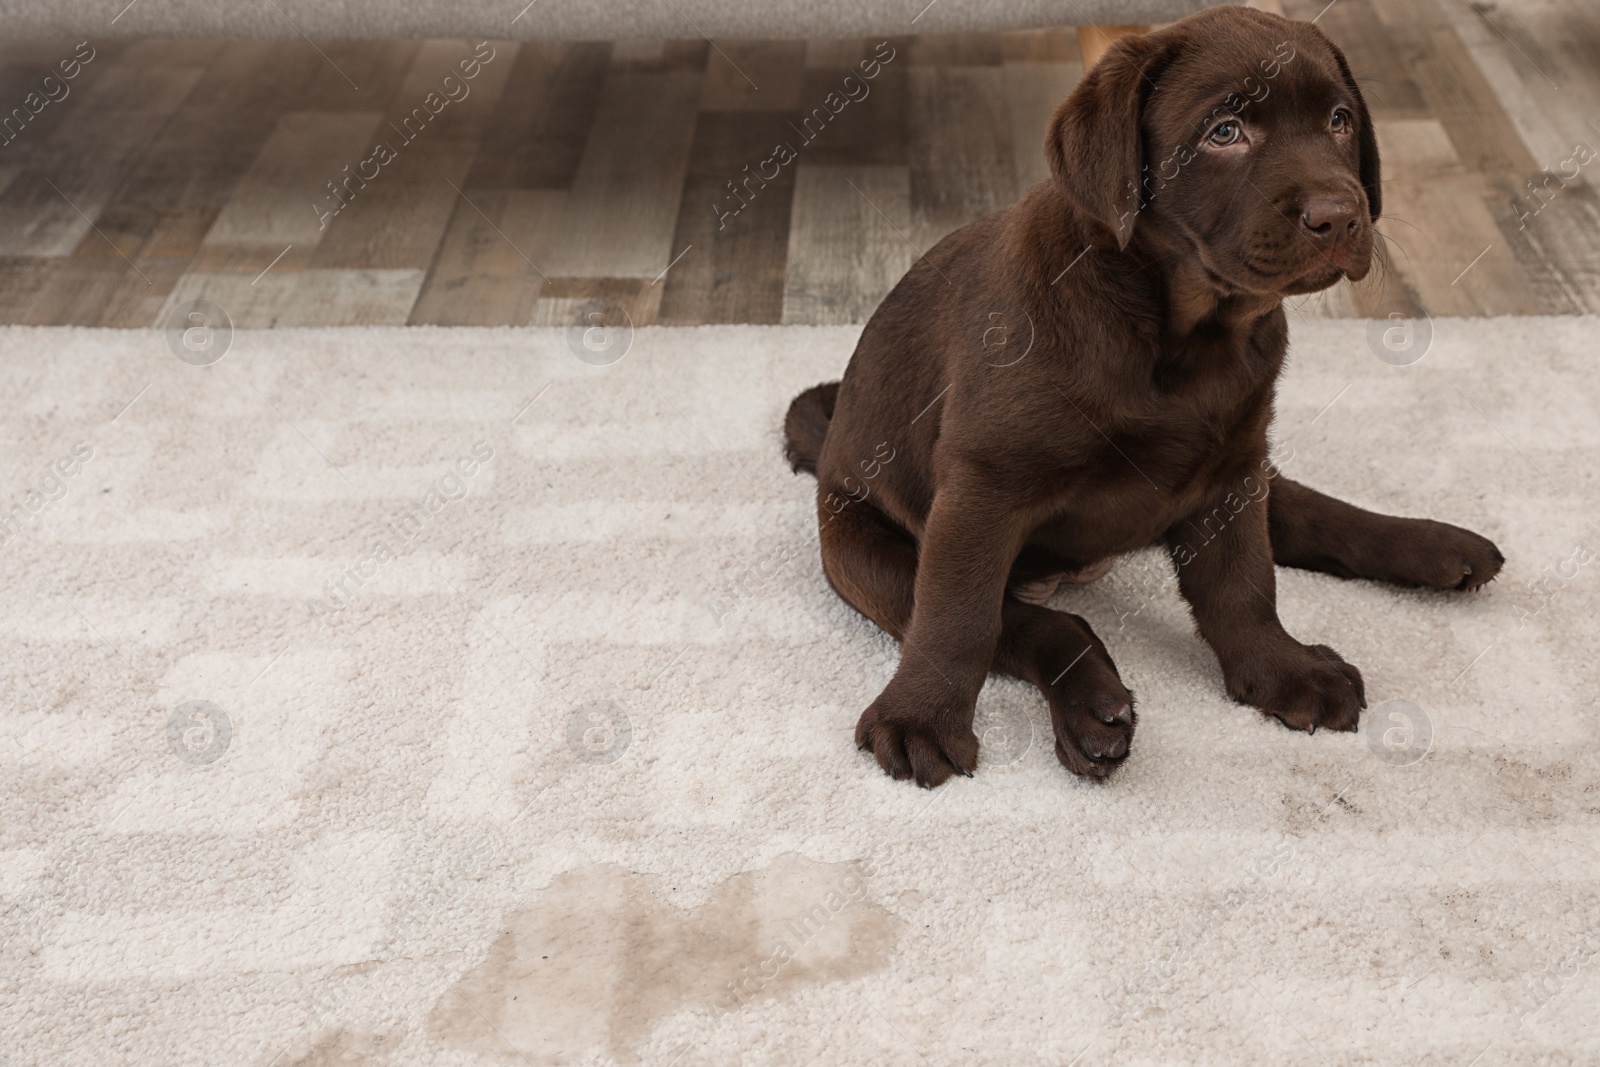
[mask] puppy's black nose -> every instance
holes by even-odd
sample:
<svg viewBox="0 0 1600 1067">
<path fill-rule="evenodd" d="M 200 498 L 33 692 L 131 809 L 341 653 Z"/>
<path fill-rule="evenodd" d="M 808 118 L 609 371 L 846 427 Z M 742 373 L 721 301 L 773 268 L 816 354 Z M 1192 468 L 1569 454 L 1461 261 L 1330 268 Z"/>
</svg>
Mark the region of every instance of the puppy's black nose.
<svg viewBox="0 0 1600 1067">
<path fill-rule="evenodd" d="M 1301 216 L 1301 224 L 1312 236 L 1334 242 L 1354 234 L 1357 228 L 1359 207 L 1355 199 L 1332 197 L 1314 197 L 1305 203 Z"/>
</svg>

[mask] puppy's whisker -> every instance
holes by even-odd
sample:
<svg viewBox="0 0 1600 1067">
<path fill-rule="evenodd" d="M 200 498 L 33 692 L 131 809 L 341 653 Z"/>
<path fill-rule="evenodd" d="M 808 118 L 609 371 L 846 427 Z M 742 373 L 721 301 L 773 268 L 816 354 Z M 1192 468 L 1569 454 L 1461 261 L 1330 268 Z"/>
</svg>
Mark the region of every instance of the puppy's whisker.
<svg viewBox="0 0 1600 1067">
<path fill-rule="evenodd" d="M 1374 229 L 1374 236 L 1379 239 L 1373 246 L 1372 257 L 1377 269 L 1359 281 L 1349 280 L 1351 289 L 1362 292 L 1375 289 L 1382 289 L 1388 278 L 1390 265 L 1388 252 L 1383 242 L 1389 239 Z"/>
<path fill-rule="evenodd" d="M 1390 239 L 1380 234 L 1383 239 L 1374 247 L 1374 255 L 1380 269 L 1380 280 L 1387 281 L 1391 267 L 1389 251 L 1386 242 Z"/>
<path fill-rule="evenodd" d="M 1381 249 L 1385 264 L 1389 266 L 1391 245 L 1393 250 L 1409 261 L 1409 254 L 1402 243 L 1392 235 L 1378 234 L 1381 239 L 1380 243 L 1375 246 L 1375 251 Z"/>
<path fill-rule="evenodd" d="M 1379 221 L 1392 222 L 1407 226 L 1419 233 L 1423 232 L 1420 228 L 1406 220 L 1398 216 L 1389 214 L 1383 214 L 1379 216 Z"/>
</svg>

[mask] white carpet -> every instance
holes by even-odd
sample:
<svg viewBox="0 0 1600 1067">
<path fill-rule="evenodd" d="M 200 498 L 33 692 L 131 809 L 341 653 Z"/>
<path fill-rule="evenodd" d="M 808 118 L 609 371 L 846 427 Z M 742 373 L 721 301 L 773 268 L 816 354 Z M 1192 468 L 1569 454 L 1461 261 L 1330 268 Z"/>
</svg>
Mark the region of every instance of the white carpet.
<svg viewBox="0 0 1600 1067">
<path fill-rule="evenodd" d="M 1096 585 L 1059 597 L 1098 627 L 1141 703 L 1133 756 L 1106 786 L 1071 779 L 1053 758 L 1043 702 L 1023 683 L 992 680 L 979 705 L 986 750 L 977 776 L 930 793 L 890 780 L 850 742 L 855 718 L 893 671 L 897 648 L 830 593 L 817 565 L 810 482 L 782 465 L 776 430 L 791 395 L 842 370 L 855 328 L 648 329 L 608 368 L 580 363 L 559 331 L 393 329 L 240 332 L 215 366 L 186 366 L 157 331 L 0 330 L 4 511 L 25 513 L 1 547 L 4 820 L 0 822 L 0 1058 L 12 1064 L 1154 1064 L 1594 1064 L 1600 1057 L 1600 781 L 1595 704 L 1600 572 L 1594 460 L 1600 435 L 1595 319 L 1438 321 L 1431 352 L 1410 368 L 1377 361 L 1360 322 L 1300 322 L 1278 422 L 1293 476 L 1367 505 L 1472 525 L 1509 556 L 1504 576 L 1479 596 L 1435 595 L 1280 571 L 1281 610 L 1292 633 L 1331 644 L 1362 669 L 1387 734 L 1298 735 L 1226 701 L 1217 670 L 1154 556 L 1133 557 Z M 1390 704 L 1414 701 L 1411 741 Z"/>
</svg>

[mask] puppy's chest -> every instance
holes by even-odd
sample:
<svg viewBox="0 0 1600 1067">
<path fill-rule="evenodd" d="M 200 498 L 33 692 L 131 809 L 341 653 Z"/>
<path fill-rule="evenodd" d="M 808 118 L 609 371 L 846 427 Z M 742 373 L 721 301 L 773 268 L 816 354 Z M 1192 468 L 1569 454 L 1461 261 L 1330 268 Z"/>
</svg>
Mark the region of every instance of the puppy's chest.
<svg viewBox="0 0 1600 1067">
<path fill-rule="evenodd" d="M 1166 338 L 1145 356 L 1148 401 L 1163 408 L 1191 412 L 1197 417 L 1226 421 L 1231 413 L 1274 381 L 1281 370 L 1283 359 L 1282 347 L 1272 343 L 1272 339 L 1215 326 L 1199 329 L 1182 338 Z"/>
<path fill-rule="evenodd" d="M 1157 353 L 1150 363 L 1149 378 L 1117 444 L 1158 483 L 1179 494 L 1210 470 L 1256 448 L 1270 418 L 1270 396 L 1283 359 L 1239 339 L 1199 338 Z"/>
</svg>

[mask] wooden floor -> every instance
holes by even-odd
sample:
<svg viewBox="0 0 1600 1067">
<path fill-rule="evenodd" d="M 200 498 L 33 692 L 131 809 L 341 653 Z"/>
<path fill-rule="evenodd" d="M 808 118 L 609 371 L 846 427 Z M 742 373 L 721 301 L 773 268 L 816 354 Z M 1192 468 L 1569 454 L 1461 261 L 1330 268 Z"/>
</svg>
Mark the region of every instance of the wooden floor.
<svg viewBox="0 0 1600 1067">
<path fill-rule="evenodd" d="M 954 227 L 1009 202 L 1047 175 L 1040 146 L 1046 116 L 1082 73 L 1071 27 L 1035 33 L 891 39 L 876 78 L 845 82 L 877 42 L 623 41 L 612 43 L 497 43 L 461 99 L 444 103 L 445 79 L 473 49 L 464 41 L 349 42 L 160 40 L 102 41 L 64 99 L 46 106 L 0 150 L 0 323 L 154 326 L 197 297 L 218 303 L 238 326 L 373 324 L 568 324 L 595 300 L 621 305 L 636 323 L 859 323 L 922 250 Z M 1600 142 L 1600 13 L 1586 0 L 1470 4 L 1467 0 L 1337 0 L 1320 21 L 1346 50 L 1376 112 L 1385 163 L 1389 267 L 1365 283 L 1304 300 L 1305 314 L 1372 315 L 1396 306 L 1440 316 L 1600 311 L 1600 159 L 1579 165 Z M 73 42 L 32 42 L 0 50 L 0 102 L 20 104 Z M 1286 0 L 1291 16 L 1314 17 L 1326 0 Z M 795 159 L 768 163 L 780 142 L 794 146 Z M 380 141 L 393 158 L 372 159 Z"/>
</svg>

